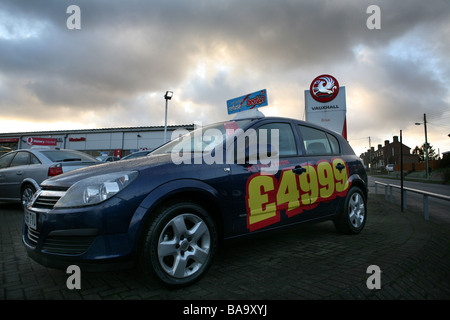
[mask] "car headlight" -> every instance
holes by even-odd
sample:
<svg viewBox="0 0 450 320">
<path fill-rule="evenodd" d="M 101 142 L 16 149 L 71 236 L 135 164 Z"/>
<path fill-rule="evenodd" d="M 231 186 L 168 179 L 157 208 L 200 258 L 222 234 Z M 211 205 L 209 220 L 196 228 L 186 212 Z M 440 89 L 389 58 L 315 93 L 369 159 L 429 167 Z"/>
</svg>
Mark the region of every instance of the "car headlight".
<svg viewBox="0 0 450 320">
<path fill-rule="evenodd" d="M 108 199 L 117 194 L 132 182 L 138 175 L 138 171 L 128 171 L 126 172 L 120 172 L 101 175 L 91 177 L 81 180 L 70 187 L 64 196 L 59 199 L 55 206 L 57 208 L 80 207 L 98 204 Z"/>
</svg>

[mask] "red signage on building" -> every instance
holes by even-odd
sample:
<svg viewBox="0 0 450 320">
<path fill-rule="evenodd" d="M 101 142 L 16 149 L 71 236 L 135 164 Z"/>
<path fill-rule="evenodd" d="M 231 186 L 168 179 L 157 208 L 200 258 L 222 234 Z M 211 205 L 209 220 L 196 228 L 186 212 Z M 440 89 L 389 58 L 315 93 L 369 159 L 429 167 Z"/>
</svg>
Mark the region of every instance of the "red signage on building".
<svg viewBox="0 0 450 320">
<path fill-rule="evenodd" d="M 19 138 L 0 138 L 0 143 L 16 142 L 20 141 L 19 140 Z"/>
<path fill-rule="evenodd" d="M 86 138 L 84 137 L 81 137 L 77 138 L 69 138 L 70 143 L 71 142 L 75 142 L 86 141 Z"/>
<path fill-rule="evenodd" d="M 27 140 L 27 144 L 29 145 L 52 146 L 56 146 L 57 144 L 57 139 L 55 138 L 48 138 L 32 137 L 28 137 Z"/>
</svg>

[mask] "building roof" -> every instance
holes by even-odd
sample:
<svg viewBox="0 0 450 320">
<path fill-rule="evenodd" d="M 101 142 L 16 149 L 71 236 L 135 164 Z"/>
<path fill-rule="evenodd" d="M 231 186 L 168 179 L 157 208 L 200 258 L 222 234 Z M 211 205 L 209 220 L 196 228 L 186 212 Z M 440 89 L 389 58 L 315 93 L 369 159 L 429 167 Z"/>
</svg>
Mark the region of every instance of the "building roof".
<svg viewBox="0 0 450 320">
<path fill-rule="evenodd" d="M 136 127 L 125 127 L 105 128 L 83 129 L 56 130 L 40 131 L 19 132 L 5 133 L 0 133 L 0 137 L 9 137 L 13 136 L 17 137 L 19 136 L 42 135 L 48 135 L 69 134 L 92 133 L 122 132 L 132 132 L 153 131 L 157 131 L 164 130 L 164 126 L 140 126 Z M 195 124 L 188 124 L 184 125 L 171 125 L 167 126 L 167 130 L 174 130 L 178 128 L 193 128 Z"/>
</svg>

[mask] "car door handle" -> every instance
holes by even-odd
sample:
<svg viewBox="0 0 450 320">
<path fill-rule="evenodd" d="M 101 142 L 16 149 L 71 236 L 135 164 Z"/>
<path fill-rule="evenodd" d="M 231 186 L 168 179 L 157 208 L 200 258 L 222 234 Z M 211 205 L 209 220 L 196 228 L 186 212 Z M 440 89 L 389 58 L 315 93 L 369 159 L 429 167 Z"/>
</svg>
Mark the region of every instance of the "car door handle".
<svg viewBox="0 0 450 320">
<path fill-rule="evenodd" d="M 304 168 L 299 165 L 297 165 L 297 167 L 296 165 L 294 169 L 291 170 L 295 173 L 295 174 L 300 175 L 305 172 L 306 172 L 306 168 Z"/>
<path fill-rule="evenodd" d="M 21 175 L 24 173 L 21 171 L 17 171 L 16 173 L 17 175 Z"/>
<path fill-rule="evenodd" d="M 336 170 L 337 168 L 339 171 L 343 171 L 341 170 L 345 169 L 346 166 L 344 164 L 340 163 L 339 162 L 336 166 Z"/>
</svg>

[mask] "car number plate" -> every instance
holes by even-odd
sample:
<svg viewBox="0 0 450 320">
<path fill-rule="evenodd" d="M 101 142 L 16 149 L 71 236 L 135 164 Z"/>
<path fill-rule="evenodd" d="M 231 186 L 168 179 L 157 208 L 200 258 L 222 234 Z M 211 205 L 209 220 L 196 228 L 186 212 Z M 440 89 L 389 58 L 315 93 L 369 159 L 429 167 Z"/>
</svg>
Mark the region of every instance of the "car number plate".
<svg viewBox="0 0 450 320">
<path fill-rule="evenodd" d="M 25 211 L 25 222 L 28 227 L 33 229 L 36 230 L 37 228 L 37 218 L 36 213 L 28 211 Z"/>
</svg>

